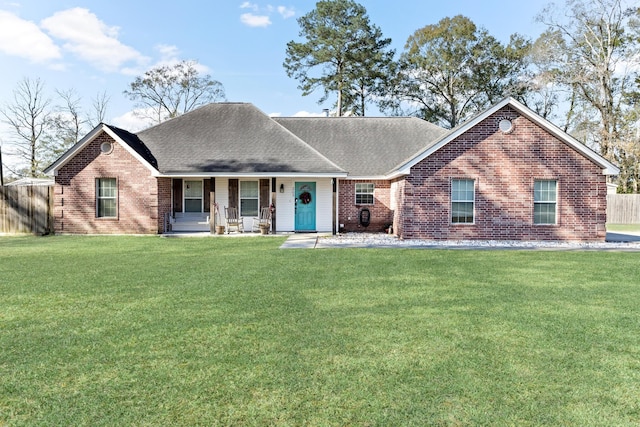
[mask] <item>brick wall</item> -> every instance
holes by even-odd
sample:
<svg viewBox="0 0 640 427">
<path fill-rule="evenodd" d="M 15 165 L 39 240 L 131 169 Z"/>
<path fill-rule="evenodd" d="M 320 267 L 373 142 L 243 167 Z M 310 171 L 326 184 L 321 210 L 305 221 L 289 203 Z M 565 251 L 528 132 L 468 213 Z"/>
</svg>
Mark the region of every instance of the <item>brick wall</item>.
<svg viewBox="0 0 640 427">
<path fill-rule="evenodd" d="M 77 154 L 65 165 L 60 169 L 56 178 L 54 202 L 55 232 L 59 233 L 126 234 L 154 234 L 162 231 L 164 212 L 170 212 L 171 196 L 171 180 L 165 178 L 157 179 L 151 175 L 149 170 L 106 133 L 102 133 Z M 118 187 L 117 210 L 117 218 L 96 218 L 96 178 L 116 178 Z M 108 154 L 101 152 L 100 147 L 103 142 L 112 142 L 113 150 Z"/>
<path fill-rule="evenodd" d="M 451 239 L 587 240 L 601 240 L 605 239 L 606 205 L 606 180 L 601 168 L 509 107 L 505 107 L 412 168 L 404 184 L 405 201 L 397 220 L 396 228 L 402 238 Z M 451 224 L 450 183 L 452 178 L 475 179 L 475 224 Z M 535 179 L 557 179 L 557 225 L 533 225 L 533 188 Z M 511 133 L 505 134 L 498 130 L 498 123 L 505 118 L 512 120 L 514 127 Z"/>
<path fill-rule="evenodd" d="M 339 183 L 339 223 L 344 225 L 344 231 L 355 231 L 380 232 L 384 231 L 385 227 L 393 222 L 393 211 L 391 207 L 391 186 L 389 181 L 383 180 L 341 180 Z M 355 202 L 355 183 L 374 183 L 374 201 L 373 205 L 357 205 Z M 369 209 L 370 213 L 370 224 L 367 228 L 359 224 L 360 213 L 363 208 Z"/>
</svg>

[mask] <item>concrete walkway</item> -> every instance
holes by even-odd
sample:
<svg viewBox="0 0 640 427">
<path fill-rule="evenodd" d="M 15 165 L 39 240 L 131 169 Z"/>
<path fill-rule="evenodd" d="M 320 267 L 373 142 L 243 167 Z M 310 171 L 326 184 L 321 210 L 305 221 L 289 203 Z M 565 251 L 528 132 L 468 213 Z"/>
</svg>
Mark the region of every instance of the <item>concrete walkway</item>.
<svg viewBox="0 0 640 427">
<path fill-rule="evenodd" d="M 289 237 L 280 247 L 280 249 L 315 249 L 319 235 L 318 233 L 297 233 L 289 236 Z"/>
<path fill-rule="evenodd" d="M 606 237 L 606 242 L 636 242 L 640 241 L 640 233 L 633 231 L 618 231 L 614 232 L 607 232 Z"/>
<path fill-rule="evenodd" d="M 482 241 L 475 241 L 467 246 L 460 246 L 460 242 L 453 242 L 448 245 L 446 241 L 435 244 L 426 241 L 417 243 L 413 241 L 400 242 L 396 240 L 387 241 L 375 238 L 367 238 L 348 240 L 337 243 L 331 239 L 324 239 L 324 237 L 332 237 L 331 233 L 299 233 L 291 234 L 285 242 L 281 245 L 279 249 L 308 249 L 341 247 L 366 248 L 390 248 L 394 247 L 415 248 L 444 248 L 448 247 L 460 249 L 545 249 L 568 250 L 579 249 L 602 250 L 623 250 L 640 251 L 640 232 L 608 232 L 606 239 L 602 244 L 596 243 L 591 248 L 588 244 L 583 246 L 578 243 L 568 243 L 563 246 L 561 242 L 525 242 L 521 246 L 510 241 L 501 245 L 494 242 L 487 242 L 484 246 Z"/>
</svg>

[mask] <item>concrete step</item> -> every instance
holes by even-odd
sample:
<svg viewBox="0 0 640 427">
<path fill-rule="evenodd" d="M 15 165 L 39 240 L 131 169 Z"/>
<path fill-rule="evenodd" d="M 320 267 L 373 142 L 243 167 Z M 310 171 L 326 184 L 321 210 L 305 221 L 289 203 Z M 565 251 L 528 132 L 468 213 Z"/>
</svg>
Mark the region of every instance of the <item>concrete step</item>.
<svg viewBox="0 0 640 427">
<path fill-rule="evenodd" d="M 172 231 L 210 231 L 210 225 L 205 218 L 176 218 L 172 225 Z"/>
</svg>

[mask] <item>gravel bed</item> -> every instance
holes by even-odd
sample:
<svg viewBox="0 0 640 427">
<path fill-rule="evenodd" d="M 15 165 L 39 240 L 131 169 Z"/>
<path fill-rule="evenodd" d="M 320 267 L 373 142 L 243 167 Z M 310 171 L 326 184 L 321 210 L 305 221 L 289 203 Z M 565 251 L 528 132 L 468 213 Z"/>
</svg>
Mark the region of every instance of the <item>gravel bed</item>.
<svg viewBox="0 0 640 427">
<path fill-rule="evenodd" d="M 465 248 L 480 249 L 484 248 L 538 249 L 579 250 L 625 250 L 640 251 L 640 241 L 622 242 L 575 242 L 553 241 L 527 241 L 503 240 L 402 240 L 392 235 L 380 233 L 347 233 L 334 236 L 319 237 L 317 241 L 317 247 L 398 247 L 421 248 Z"/>
</svg>

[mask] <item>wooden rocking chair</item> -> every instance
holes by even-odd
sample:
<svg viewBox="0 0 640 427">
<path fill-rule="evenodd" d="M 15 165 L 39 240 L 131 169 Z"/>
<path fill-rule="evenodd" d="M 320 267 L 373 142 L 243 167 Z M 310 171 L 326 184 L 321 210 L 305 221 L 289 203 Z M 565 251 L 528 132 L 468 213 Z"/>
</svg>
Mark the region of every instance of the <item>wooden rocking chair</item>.
<svg viewBox="0 0 640 427">
<path fill-rule="evenodd" d="M 238 215 L 238 209 L 233 207 L 228 207 L 230 208 L 225 207 L 225 215 L 227 230 L 228 235 L 232 227 L 236 229 L 236 231 L 240 232 L 244 232 L 243 222 L 242 218 Z"/>
<path fill-rule="evenodd" d="M 268 206 L 264 208 L 261 208 L 260 213 L 258 218 L 253 218 L 252 231 L 260 231 L 261 228 L 265 227 L 269 229 L 271 225 L 271 210 Z"/>
</svg>

